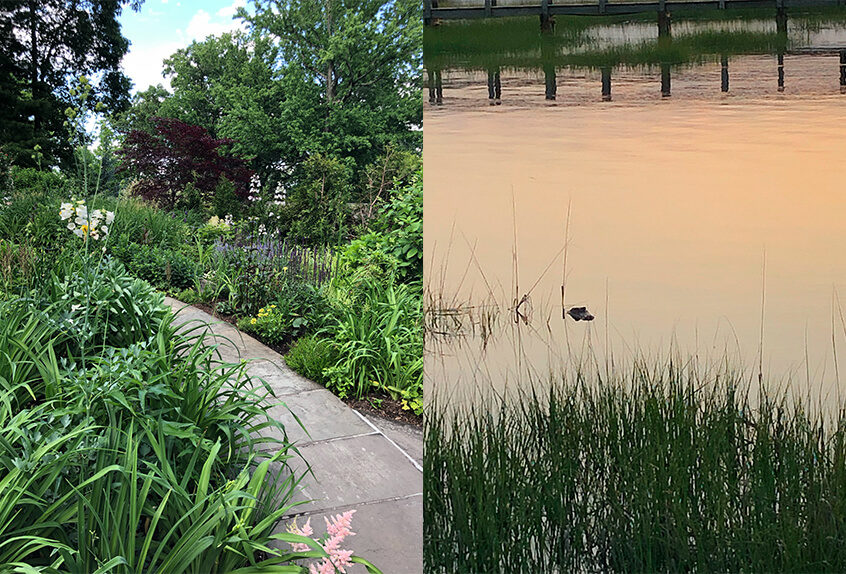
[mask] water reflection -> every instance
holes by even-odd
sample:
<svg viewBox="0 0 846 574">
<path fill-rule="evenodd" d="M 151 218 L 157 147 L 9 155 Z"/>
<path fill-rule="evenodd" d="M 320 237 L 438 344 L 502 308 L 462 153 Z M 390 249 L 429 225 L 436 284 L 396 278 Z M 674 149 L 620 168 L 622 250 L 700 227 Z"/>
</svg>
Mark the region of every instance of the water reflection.
<svg viewBox="0 0 846 574">
<path fill-rule="evenodd" d="M 838 390 L 846 333 L 841 301 L 846 293 L 846 198 L 843 192 L 846 109 L 839 95 L 801 100 L 736 99 L 729 101 L 673 99 L 671 105 L 655 98 L 623 103 L 558 106 L 541 111 L 524 106 L 504 113 L 455 108 L 430 108 L 425 119 L 426 215 L 425 256 L 430 310 L 440 311 L 441 338 L 427 338 L 427 388 L 447 387 L 450 393 L 485 387 L 500 389 L 529 379 L 544 381 L 553 373 L 583 363 L 610 370 L 634 355 L 665 356 L 675 349 L 680 357 L 698 356 L 707 366 L 729 362 L 755 376 L 761 363 L 765 378 L 832 396 Z M 592 321 L 562 320 L 562 311 L 581 308 L 596 318 Z M 721 64 L 708 69 L 710 78 L 721 78 Z M 729 87 L 742 87 L 744 74 Z M 628 87 L 629 79 L 614 86 Z"/>
<path fill-rule="evenodd" d="M 801 70 L 792 86 L 792 93 L 832 93 L 818 88 L 836 78 L 837 92 L 846 92 L 846 10 L 841 20 L 824 21 L 795 17 L 789 28 L 786 12 L 780 8 L 773 20 L 752 19 L 702 22 L 682 20 L 671 25 L 669 16 L 658 18 L 658 25 L 638 21 L 585 27 L 570 23 L 571 30 L 544 36 L 536 31 L 520 30 L 509 38 L 506 28 L 482 29 L 464 27 L 457 31 L 445 25 L 445 30 L 427 30 L 425 62 L 428 72 L 429 102 L 434 105 L 465 103 L 466 92 L 477 79 L 479 71 L 485 71 L 489 104 L 522 103 L 528 94 L 529 81 L 537 87 L 537 96 L 548 102 L 574 103 L 562 94 L 561 88 L 583 78 L 580 87 L 590 89 L 589 79 L 596 76 L 599 100 L 612 101 L 612 83 L 630 81 L 635 74 L 645 83 L 653 77 L 660 86 L 653 94 L 665 99 L 674 95 L 674 79 L 691 76 L 690 69 L 719 64 L 719 75 L 712 80 L 722 94 L 732 93 L 732 84 L 744 85 L 751 79 L 761 94 L 785 92 L 785 57 L 799 68 L 809 65 L 814 67 L 815 82 L 810 85 L 800 79 Z M 749 68 L 768 55 L 776 59 L 766 82 L 760 71 Z M 587 96 L 579 96 L 574 101 L 582 101 Z"/>
</svg>

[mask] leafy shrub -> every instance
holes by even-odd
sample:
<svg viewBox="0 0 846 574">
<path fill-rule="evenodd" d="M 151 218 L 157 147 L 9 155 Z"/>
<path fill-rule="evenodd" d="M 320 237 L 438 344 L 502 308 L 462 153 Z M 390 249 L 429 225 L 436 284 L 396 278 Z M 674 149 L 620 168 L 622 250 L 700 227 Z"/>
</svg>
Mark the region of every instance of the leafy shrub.
<svg viewBox="0 0 846 574">
<path fill-rule="evenodd" d="M 245 376 L 244 365 L 219 364 L 199 330 L 178 334 L 171 324 L 171 314 L 161 322 L 155 340 L 143 341 L 122 349 L 104 348 L 80 361 L 60 361 L 48 350 L 60 332 L 31 312 L 26 301 L 0 302 L 0 375 L 6 398 L 0 404 L 0 464 L 5 470 L 0 491 L 0 564 L 26 564 L 26 571 L 87 572 L 115 570 L 224 573 L 250 566 L 292 565 L 297 559 L 327 555 L 309 538 L 273 533 L 283 516 L 291 511 L 292 498 L 301 477 L 294 474 L 287 460 L 297 452 L 284 440 L 252 438 L 266 426 L 281 426 L 267 419 L 264 402 L 271 391 Z M 274 541 L 306 543 L 311 552 L 281 552 L 270 547 Z M 276 455 L 257 457 L 259 441 L 278 443 Z"/>
<path fill-rule="evenodd" d="M 330 312 L 330 306 L 320 290 L 308 284 L 290 279 L 283 282 L 272 304 L 260 309 L 256 316 L 239 321 L 238 326 L 243 330 L 255 334 L 264 341 L 273 344 L 280 344 L 300 337 L 320 327 Z"/>
<path fill-rule="evenodd" d="M 423 361 L 422 301 L 419 290 L 394 281 L 384 282 L 368 279 L 358 284 L 348 300 L 340 303 L 326 327 L 319 332 L 329 339 L 338 360 L 327 372 L 328 385 L 342 397 L 353 395 L 360 398 L 375 386 L 385 389 L 395 398 L 401 398 L 401 392 L 416 388 L 422 389 Z"/>
<path fill-rule="evenodd" d="M 136 199 L 126 199 L 114 204 L 115 219 L 111 231 L 112 238 L 126 242 L 147 245 L 157 245 L 174 249 L 186 243 L 189 233 L 188 226 L 182 221 L 171 216 L 164 212 Z M 109 205 L 106 201 L 102 203 Z"/>
<path fill-rule="evenodd" d="M 292 186 L 287 197 L 284 212 L 285 223 L 290 236 L 298 241 L 311 244 L 321 244 L 336 243 L 345 233 L 346 226 L 350 215 L 349 202 L 351 191 L 350 181 L 351 173 L 349 166 L 337 158 L 316 154 L 310 157 L 303 163 L 301 175 L 298 182 Z"/>
<path fill-rule="evenodd" d="M 214 216 L 197 229 L 196 234 L 197 239 L 205 245 L 210 245 L 219 242 L 223 242 L 232 239 L 234 235 L 234 231 L 233 227 L 217 216 Z"/>
<path fill-rule="evenodd" d="M 57 283 L 54 296 L 58 306 L 50 311 L 58 315 L 79 346 L 83 349 L 90 345 L 104 345 L 114 347 L 125 347 L 147 339 L 159 329 L 163 320 L 169 313 L 169 309 L 164 303 L 164 297 L 153 289 L 148 283 L 130 276 L 119 262 L 108 259 L 99 264 L 85 265 L 82 272 L 65 278 Z"/>
<path fill-rule="evenodd" d="M 68 182 L 61 174 L 49 171 L 42 171 L 32 168 L 13 168 L 12 173 L 14 189 L 6 202 L 0 203 L 0 237 L 17 241 L 29 239 L 39 246 L 54 248 L 63 244 L 68 238 L 58 217 L 59 206 Z"/>
<path fill-rule="evenodd" d="M 196 265 L 191 257 L 180 251 L 162 247 L 130 243 L 123 237 L 118 245 L 113 246 L 112 251 L 115 256 L 126 265 L 129 272 L 135 276 L 163 289 L 185 289 L 193 285 L 196 277 Z"/>
<path fill-rule="evenodd" d="M 351 242 L 342 255 L 342 262 L 347 270 L 353 273 L 361 267 L 380 267 L 383 275 L 395 272 L 402 282 L 422 282 L 423 266 L 423 201 L 422 174 L 419 170 L 407 187 L 393 189 L 389 200 L 382 209 L 370 232 Z"/>
<path fill-rule="evenodd" d="M 296 341 L 285 356 L 285 361 L 294 371 L 307 378 L 320 384 L 326 384 L 325 370 L 334 365 L 337 360 L 331 342 L 316 335 L 309 335 Z"/>
</svg>

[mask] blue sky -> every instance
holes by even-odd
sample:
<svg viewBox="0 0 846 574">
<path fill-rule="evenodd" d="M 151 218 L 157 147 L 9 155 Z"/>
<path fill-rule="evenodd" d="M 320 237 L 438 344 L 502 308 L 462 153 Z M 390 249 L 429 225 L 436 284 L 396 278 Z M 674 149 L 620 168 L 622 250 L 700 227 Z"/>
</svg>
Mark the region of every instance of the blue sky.
<svg viewBox="0 0 846 574">
<path fill-rule="evenodd" d="M 124 35 L 130 42 L 129 50 L 123 60 L 124 71 L 134 82 L 133 92 L 145 90 L 150 85 L 160 84 L 169 87 L 168 83 L 162 76 L 162 61 L 178 49 L 188 46 L 193 40 L 202 40 L 209 35 L 216 35 L 243 27 L 243 21 L 232 19 L 238 6 L 246 6 L 246 0 L 145 0 L 139 13 L 125 7 L 120 19 Z"/>
</svg>

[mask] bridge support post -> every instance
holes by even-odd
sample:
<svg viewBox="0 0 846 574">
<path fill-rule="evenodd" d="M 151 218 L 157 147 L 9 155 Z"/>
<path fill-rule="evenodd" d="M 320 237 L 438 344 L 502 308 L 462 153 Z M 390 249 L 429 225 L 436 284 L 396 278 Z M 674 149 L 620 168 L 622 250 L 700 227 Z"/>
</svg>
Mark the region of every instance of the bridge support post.
<svg viewBox="0 0 846 574">
<path fill-rule="evenodd" d="M 725 93 L 729 91 L 729 80 L 728 59 L 727 55 L 722 55 L 721 60 L 721 91 Z"/>
<path fill-rule="evenodd" d="M 549 7 L 551 0 L 542 0 L 541 5 L 540 24 L 542 33 L 550 33 L 554 31 L 555 22 L 553 17 L 549 11 Z"/>
<path fill-rule="evenodd" d="M 840 63 L 840 87 L 841 93 L 846 93 L 846 49 L 842 49 L 839 53 Z"/>
<path fill-rule="evenodd" d="M 788 23 L 787 10 L 780 1 L 776 13 L 776 18 L 777 34 L 786 36 L 788 32 Z"/>
<path fill-rule="evenodd" d="M 611 101 L 611 68 L 606 66 L 601 68 L 601 84 L 602 86 L 601 91 L 602 97 L 602 101 Z"/>
</svg>

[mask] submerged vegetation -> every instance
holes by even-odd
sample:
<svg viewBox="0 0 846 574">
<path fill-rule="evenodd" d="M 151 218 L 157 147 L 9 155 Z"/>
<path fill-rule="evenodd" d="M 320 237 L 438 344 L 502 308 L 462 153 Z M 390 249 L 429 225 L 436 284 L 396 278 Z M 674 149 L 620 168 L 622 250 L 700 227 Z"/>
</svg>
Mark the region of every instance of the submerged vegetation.
<svg viewBox="0 0 846 574">
<path fill-rule="evenodd" d="M 646 572 L 650 571 L 799 572 L 830 572 L 846 570 L 846 417 L 841 409 L 831 417 L 815 411 L 813 406 L 757 384 L 731 370 L 699 370 L 694 362 L 679 362 L 639 364 L 628 373 L 610 378 L 584 372 L 554 383 L 539 394 L 525 393 L 516 400 L 479 404 L 449 412 L 436 398 L 427 414 L 425 433 L 424 505 L 425 572 Z"/>
</svg>

